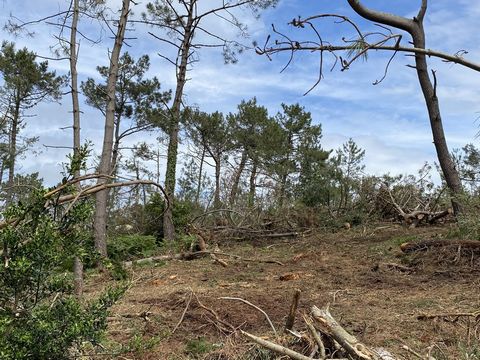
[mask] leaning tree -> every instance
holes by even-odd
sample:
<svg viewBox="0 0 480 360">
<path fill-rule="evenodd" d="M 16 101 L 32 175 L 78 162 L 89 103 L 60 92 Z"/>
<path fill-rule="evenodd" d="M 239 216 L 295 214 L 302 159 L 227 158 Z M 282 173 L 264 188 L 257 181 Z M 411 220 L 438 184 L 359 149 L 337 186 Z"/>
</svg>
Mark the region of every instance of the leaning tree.
<svg viewBox="0 0 480 360">
<path fill-rule="evenodd" d="M 412 18 L 403 17 L 390 13 L 378 11 L 367 7 L 360 0 L 347 0 L 351 8 L 364 19 L 371 21 L 379 27 L 375 31 L 367 32 L 362 31 L 359 25 L 345 15 L 333 14 L 320 14 L 304 18 L 294 18 L 290 24 L 296 28 L 312 30 L 316 39 L 298 41 L 279 31 L 273 25 L 273 32 L 276 38 L 272 44 L 270 35 L 263 47 L 257 47 L 257 53 L 269 56 L 276 53 L 288 51 L 291 55 L 287 67 L 298 51 L 312 51 L 320 54 L 320 70 L 318 79 L 314 85 L 307 93 L 321 82 L 325 63 L 323 57 L 327 54 L 333 55 L 335 60 L 334 65 L 339 64 L 342 70 L 346 70 L 357 60 L 365 57 L 372 50 L 390 51 L 392 54 L 386 65 L 385 72 L 381 79 L 377 80 L 374 84 L 380 83 L 385 77 L 392 60 L 399 53 L 407 53 L 414 56 L 415 64 L 408 66 L 415 69 L 425 101 L 428 112 L 433 139 L 439 163 L 446 183 L 452 195 L 452 203 L 455 213 L 461 212 L 461 208 L 458 197 L 462 192 L 462 183 L 447 145 L 443 127 L 437 91 L 437 80 L 435 71 L 429 72 L 427 57 L 435 57 L 447 62 L 458 64 L 476 71 L 480 71 L 480 65 L 463 58 L 464 52 L 458 52 L 453 54 L 427 49 L 424 22 L 428 1 L 422 0 L 421 5 L 416 15 Z M 356 36 L 350 40 L 344 36 L 339 44 L 332 43 L 323 37 L 316 22 L 323 19 L 334 19 L 336 23 L 341 23 L 350 25 Z M 411 39 L 405 46 L 402 33 L 396 33 L 392 29 L 405 31 Z M 341 52 L 347 54 L 342 56 Z"/>
</svg>

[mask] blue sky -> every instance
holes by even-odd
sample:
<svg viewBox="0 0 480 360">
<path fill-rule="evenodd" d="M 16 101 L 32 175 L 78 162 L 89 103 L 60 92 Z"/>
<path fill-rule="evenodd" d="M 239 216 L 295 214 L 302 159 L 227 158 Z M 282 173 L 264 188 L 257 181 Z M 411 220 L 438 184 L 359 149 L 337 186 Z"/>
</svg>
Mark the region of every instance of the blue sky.
<svg viewBox="0 0 480 360">
<path fill-rule="evenodd" d="M 390 66 L 387 78 L 380 85 L 372 86 L 373 82 L 382 76 L 389 54 L 378 52 L 370 54 L 366 62 L 357 62 L 347 71 L 342 72 L 337 68 L 331 72 L 327 70 L 321 83 L 306 96 L 302 95 L 315 83 L 318 72 L 318 54 L 305 52 L 297 55 L 288 69 L 280 73 L 287 59 L 286 54 L 273 56 L 272 61 L 251 51 L 243 54 L 236 65 L 224 65 L 221 52 L 213 50 L 201 50 L 199 63 L 195 64 L 186 87 L 186 104 L 199 106 L 204 111 L 234 112 L 239 101 L 256 96 L 259 103 L 266 106 L 272 115 L 279 111 L 281 103 L 299 103 L 312 113 L 314 121 L 323 125 L 323 148 L 328 149 L 337 148 L 351 137 L 366 151 L 366 172 L 377 174 L 387 173 L 414 173 L 425 161 L 434 162 L 435 156 L 426 110 L 414 70 L 405 66 L 412 63 L 412 58 L 399 54 Z M 451 149 L 479 141 L 474 137 L 479 129 L 476 121 L 480 110 L 477 93 L 480 86 L 480 73 L 431 58 L 430 67 L 437 71 L 438 91 L 447 139 Z M 480 3 L 464 0 L 457 1 L 438 0 L 430 2 L 425 22 L 428 48 L 451 53 L 467 49 L 467 59 L 480 62 L 480 33 L 475 30 L 480 16 Z M 42 104 L 33 111 L 37 116 L 28 120 L 24 135 L 40 136 L 41 154 L 30 154 L 21 163 L 21 172 L 39 171 L 49 185 L 59 180 L 60 162 L 65 161 L 66 151 L 42 147 L 48 145 L 70 146 L 70 130 L 60 129 L 71 124 L 70 97 L 66 95 L 61 104 Z M 341 13 L 358 21 L 364 31 L 379 29 L 373 25 L 363 21 L 350 10 L 347 1 L 281 0 L 276 8 L 267 10 L 258 21 L 244 13 L 251 37 L 243 41 L 248 44 L 255 40 L 262 45 L 270 32 L 272 22 L 280 30 L 299 40 L 314 36 L 305 29 L 295 33 L 287 24 L 294 17 L 303 17 L 323 13 Z M 165 51 L 164 45 L 147 35 L 147 30 L 138 25 L 126 50 L 136 57 L 146 53 L 151 57 L 150 75 L 160 78 L 163 89 L 174 88 L 174 68 L 156 55 L 160 51 Z M 96 37 L 102 36 L 102 42 L 95 45 L 82 41 L 78 66 L 80 80 L 97 76 L 95 66 L 108 64 L 108 50 L 112 48 L 112 40 L 89 20 L 80 23 L 80 29 Z M 67 0 L 2 0 L 0 4 L 0 22 L 5 23 L 11 14 L 25 21 L 33 20 L 67 7 Z M 14 38 L 2 31 L 2 40 L 15 40 L 19 46 L 25 46 L 41 55 L 50 56 L 49 47 L 55 43 L 53 36 L 56 32 L 55 28 L 38 25 L 32 28 L 37 34 L 35 38 Z M 97 154 L 100 150 L 103 133 L 102 115 L 82 102 L 82 139 L 93 141 Z M 406 16 L 414 16 L 421 1 L 380 1 L 366 0 L 365 5 Z M 353 34 L 348 27 L 327 20 L 317 24 L 325 39 L 337 40 Z M 213 21 L 207 25 L 226 36 L 235 36 L 231 29 Z M 144 139 L 154 144 L 156 134 L 133 137 L 126 140 L 125 147 Z M 51 67 L 63 74 L 68 71 L 68 62 L 51 62 Z M 120 0 L 109 0 L 112 9 L 119 9 Z M 138 16 L 146 1 L 133 9 Z M 208 3 L 216 0 L 201 0 Z"/>
</svg>

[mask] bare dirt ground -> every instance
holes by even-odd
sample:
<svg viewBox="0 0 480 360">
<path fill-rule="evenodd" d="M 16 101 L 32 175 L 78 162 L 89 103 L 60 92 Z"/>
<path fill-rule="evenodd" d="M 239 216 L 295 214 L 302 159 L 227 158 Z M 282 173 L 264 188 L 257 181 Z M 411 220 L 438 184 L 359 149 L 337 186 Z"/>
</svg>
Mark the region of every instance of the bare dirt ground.
<svg viewBox="0 0 480 360">
<path fill-rule="evenodd" d="M 423 314 L 470 313 L 480 310 L 480 255 L 459 249 L 439 250 L 406 255 L 399 250 L 399 244 L 409 240 L 441 238 L 448 232 L 447 228 L 431 228 L 407 229 L 391 225 L 368 229 L 354 229 L 333 234 L 314 234 L 304 238 L 234 243 L 222 241 L 218 245 L 222 251 L 247 258 L 280 261 L 284 265 L 243 261 L 221 257 L 229 264 L 226 268 L 209 258 L 187 261 L 175 261 L 134 268 L 132 275 L 134 282 L 123 298 L 114 308 L 109 322 L 108 339 L 113 344 L 123 344 L 123 353 L 111 357 L 122 359 L 271 359 L 278 358 L 248 342 L 233 328 L 245 330 L 258 336 L 275 339 L 268 323 L 260 312 L 239 301 L 223 300 L 219 297 L 240 297 L 258 306 L 268 314 L 278 332 L 282 333 L 295 288 L 302 290 L 295 330 L 300 331 L 306 330 L 300 314 L 307 313 L 312 305 L 322 307 L 329 303 L 332 314 L 348 330 L 369 345 L 386 348 L 403 359 L 417 358 L 400 348 L 405 344 L 423 354 L 430 352 L 437 359 L 480 359 L 480 316 L 461 318 L 454 317 L 420 320 L 416 317 Z M 387 267 L 388 262 L 410 267 L 410 271 Z M 99 277 L 89 285 L 90 292 L 98 289 Z M 183 319 L 177 329 L 172 332 L 184 314 Z M 288 341 L 283 334 L 281 341 Z"/>
</svg>

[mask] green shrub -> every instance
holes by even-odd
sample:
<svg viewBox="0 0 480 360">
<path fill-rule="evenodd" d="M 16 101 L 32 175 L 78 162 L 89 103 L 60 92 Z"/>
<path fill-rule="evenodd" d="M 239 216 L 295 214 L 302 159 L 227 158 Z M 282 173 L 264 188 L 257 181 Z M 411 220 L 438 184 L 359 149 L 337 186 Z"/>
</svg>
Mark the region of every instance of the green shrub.
<svg viewBox="0 0 480 360">
<path fill-rule="evenodd" d="M 145 233 L 147 235 L 152 235 L 156 237 L 158 243 L 162 242 L 164 237 L 163 224 L 163 215 L 165 206 L 163 197 L 156 193 L 151 198 L 145 207 L 145 216 L 146 220 Z M 185 233 L 187 226 L 192 219 L 196 210 L 195 205 L 188 201 L 176 200 L 172 209 L 173 221 L 177 234 L 181 234 Z"/>
<path fill-rule="evenodd" d="M 159 250 L 154 236 L 140 235 L 136 235 L 124 235 L 111 238 L 108 241 L 107 247 L 109 256 L 112 261 L 125 261 L 152 256 Z"/>
<path fill-rule="evenodd" d="M 123 294 L 124 288 L 110 290 L 96 300 L 83 304 L 72 295 L 72 276 L 64 267 L 76 256 L 83 258 L 88 252 L 88 248 L 84 247 L 85 235 L 89 234 L 93 207 L 89 200 L 79 199 L 72 205 L 56 205 L 52 201 L 46 208 L 45 189 L 34 192 L 20 204 L 10 206 L 3 215 L 8 225 L 0 230 L 0 241 L 7 250 L 3 252 L 0 264 L 0 360 L 42 359 L 67 359 L 79 352 L 86 343 L 97 345 L 104 331 L 109 307 Z M 57 196 L 63 195 L 74 189 L 66 187 Z"/>
</svg>

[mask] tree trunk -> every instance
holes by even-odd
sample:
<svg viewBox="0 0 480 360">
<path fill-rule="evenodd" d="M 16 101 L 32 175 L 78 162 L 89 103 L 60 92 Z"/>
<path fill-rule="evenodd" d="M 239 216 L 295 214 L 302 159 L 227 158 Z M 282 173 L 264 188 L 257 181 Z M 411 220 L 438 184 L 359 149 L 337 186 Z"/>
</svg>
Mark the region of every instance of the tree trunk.
<svg viewBox="0 0 480 360">
<path fill-rule="evenodd" d="M 256 190 L 257 167 L 257 166 L 256 162 L 252 165 L 252 169 L 250 177 L 250 184 L 248 200 L 248 205 L 251 207 L 255 206 L 254 205 Z"/>
<path fill-rule="evenodd" d="M 78 75 L 76 66 L 78 57 L 76 37 L 79 14 L 79 0 L 73 0 L 73 12 L 70 36 L 70 62 L 71 84 L 72 107 L 73 119 L 73 147 L 74 159 L 78 160 L 80 149 L 80 110 L 78 94 Z M 83 278 L 83 264 L 81 258 L 77 255 L 74 259 L 74 264 L 73 268 L 74 276 L 74 293 L 79 298 L 83 296 L 83 287 L 84 283 Z M 74 174 L 75 178 L 80 176 L 80 169 L 76 169 Z M 80 183 L 76 183 L 77 191 L 81 191 L 81 187 Z"/>
<path fill-rule="evenodd" d="M 203 147 L 202 154 L 200 159 L 199 174 L 197 188 L 195 196 L 195 202 L 198 206 L 199 204 L 200 194 L 201 190 L 202 180 L 203 170 L 203 166 L 205 155 L 206 149 L 204 145 Z"/>
<path fill-rule="evenodd" d="M 234 206 L 238 192 L 241 176 L 246 165 L 247 158 L 247 154 L 245 150 L 242 153 L 241 159 L 238 168 L 235 172 L 233 183 L 229 198 L 229 202 L 230 206 Z"/>
<path fill-rule="evenodd" d="M 452 195 L 452 206 L 456 215 L 461 211 L 461 207 L 457 197 L 462 193 L 462 187 L 459 175 L 449 152 L 444 133 L 438 100 L 436 92 L 436 80 L 433 86 L 428 73 L 428 67 L 425 54 L 417 53 L 415 55 L 415 60 L 417 75 L 425 100 L 428 112 L 435 147 L 440 166 L 442 170 L 446 183 Z M 425 49 L 425 34 L 423 26 L 423 22 L 427 7 L 428 0 L 422 0 L 421 6 L 417 15 L 412 19 L 402 17 L 392 14 L 373 10 L 366 7 L 358 0 L 348 0 L 349 3 L 353 10 L 366 19 L 386 25 L 395 27 L 406 31 L 412 36 L 414 46 L 417 48 Z"/>
<path fill-rule="evenodd" d="M 428 72 L 428 67 L 425 54 L 415 54 L 416 69 L 418 78 L 425 100 L 428 111 L 431 128 L 432 130 L 433 140 L 439 163 L 441 168 L 447 185 L 451 192 L 452 198 L 452 206 L 456 215 L 461 211 L 461 207 L 457 197 L 462 193 L 462 186 L 460 178 L 448 148 L 444 132 L 441 116 L 438 98 L 436 92 L 436 79 L 434 87 L 431 81 Z M 414 47 L 425 49 L 425 35 L 422 22 L 417 21 L 415 31 L 411 34 L 413 39 Z"/>
<path fill-rule="evenodd" d="M 119 58 L 124 39 L 125 32 L 129 11 L 130 0 L 123 0 L 121 13 L 119 21 L 113 49 L 111 54 L 109 74 L 107 85 L 107 99 L 105 125 L 103 145 L 99 168 L 99 174 L 110 175 L 111 167 L 114 129 L 115 113 L 115 97 Z M 95 248 L 102 257 L 107 257 L 106 230 L 107 218 L 107 210 L 108 190 L 103 190 L 96 193 L 96 202 L 94 228 L 95 242 Z M 106 183 L 107 179 L 101 179 L 97 181 L 99 185 Z"/>
<path fill-rule="evenodd" d="M 280 186 L 279 203 L 279 207 L 282 208 L 284 204 L 284 202 L 286 195 L 286 184 L 288 177 L 288 175 L 287 174 L 283 174 L 280 181 Z"/>
<path fill-rule="evenodd" d="M 13 200 L 14 188 L 15 164 L 16 160 L 18 127 L 19 123 L 20 111 L 20 100 L 17 100 L 14 108 L 14 112 L 12 116 L 12 122 L 10 134 L 10 138 L 8 160 L 8 175 L 6 195 L 6 206 L 10 205 Z"/>
<path fill-rule="evenodd" d="M 176 166 L 178 150 L 179 124 L 181 111 L 181 107 L 184 88 L 186 81 L 186 77 L 189 53 L 193 34 L 193 19 L 195 2 L 191 2 L 188 12 L 188 19 L 185 28 L 184 36 L 179 50 L 180 64 L 177 70 L 176 81 L 177 81 L 174 99 L 171 113 L 172 119 L 167 155 L 167 160 L 165 182 L 165 190 L 169 205 L 165 211 L 163 221 L 164 239 L 172 242 L 175 238 L 175 228 L 173 222 L 173 218 L 172 209 L 174 205 L 174 197 L 176 178 Z"/>
<path fill-rule="evenodd" d="M 214 157 L 215 167 L 215 183 L 214 204 L 214 208 L 218 210 L 221 206 L 220 195 L 220 184 L 221 164 L 220 155 L 216 154 L 218 156 Z"/>
</svg>

